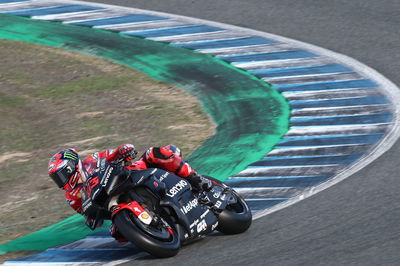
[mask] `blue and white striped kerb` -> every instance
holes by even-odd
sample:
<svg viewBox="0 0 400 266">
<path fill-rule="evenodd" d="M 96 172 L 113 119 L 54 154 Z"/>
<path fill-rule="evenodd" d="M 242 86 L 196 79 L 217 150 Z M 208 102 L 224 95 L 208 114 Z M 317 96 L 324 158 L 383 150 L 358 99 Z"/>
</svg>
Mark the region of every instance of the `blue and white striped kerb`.
<svg viewBox="0 0 400 266">
<path fill-rule="evenodd" d="M 118 32 L 125 35 L 140 36 L 156 41 L 168 42 L 174 45 L 213 55 L 239 68 L 246 70 L 269 83 L 286 97 L 291 107 L 291 127 L 283 139 L 270 153 L 241 172 L 229 178 L 227 182 L 242 194 L 250 204 L 256 218 L 305 198 L 341 180 L 363 167 L 388 149 L 399 136 L 398 124 L 399 100 L 398 88 L 392 83 L 372 69 L 348 57 L 314 46 L 275 35 L 219 23 L 157 12 L 77 1 L 13 0 L 0 0 L 0 13 L 29 16 L 35 19 L 60 21 L 64 23 L 87 26 Z M 47 253 L 56 253 L 66 261 L 81 261 L 68 255 L 69 249 L 64 246 L 55 250 L 51 249 L 39 256 L 36 261 L 43 261 Z M 124 247 L 118 247 L 113 254 L 118 258 L 126 257 Z M 87 262 L 90 256 L 87 250 L 76 256 Z M 98 260 L 90 260 L 104 263 L 99 253 Z"/>
</svg>

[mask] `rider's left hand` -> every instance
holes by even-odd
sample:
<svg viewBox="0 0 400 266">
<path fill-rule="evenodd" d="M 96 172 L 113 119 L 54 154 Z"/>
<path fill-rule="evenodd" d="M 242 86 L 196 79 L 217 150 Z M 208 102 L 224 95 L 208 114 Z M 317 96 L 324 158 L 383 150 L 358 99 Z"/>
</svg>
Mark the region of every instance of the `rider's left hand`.
<svg viewBox="0 0 400 266">
<path fill-rule="evenodd" d="M 130 144 L 124 144 L 120 146 L 119 145 L 118 150 L 119 154 L 121 158 L 125 161 L 129 161 L 134 160 L 137 154 L 137 150 L 136 150 L 134 145 Z"/>
</svg>

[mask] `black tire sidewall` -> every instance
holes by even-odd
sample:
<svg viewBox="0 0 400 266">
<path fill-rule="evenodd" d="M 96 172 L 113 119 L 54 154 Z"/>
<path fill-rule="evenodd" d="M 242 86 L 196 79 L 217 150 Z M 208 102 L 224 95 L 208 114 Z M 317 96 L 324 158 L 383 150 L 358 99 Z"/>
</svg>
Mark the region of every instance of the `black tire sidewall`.
<svg viewBox="0 0 400 266">
<path fill-rule="evenodd" d="M 242 197 L 235 193 L 235 195 L 240 202 L 244 209 L 243 213 L 239 213 L 232 211 L 226 209 L 221 212 L 218 217 L 218 222 L 217 230 L 223 233 L 228 234 L 237 234 L 245 232 L 250 226 L 252 222 L 252 216 L 251 211 L 245 202 Z"/>
<path fill-rule="evenodd" d="M 219 225 L 217 226 L 217 230 L 223 233 L 228 234 L 237 234 L 245 232 L 250 226 L 252 222 L 252 216 L 251 211 L 244 199 L 234 190 L 234 194 L 244 209 L 243 213 L 239 213 L 229 210 L 225 210 L 220 213 L 218 217 Z M 223 182 L 215 178 L 208 176 L 204 176 L 224 187 L 229 187 Z"/>
<path fill-rule="evenodd" d="M 113 221 L 122 235 L 127 239 L 138 247 L 144 250 L 154 256 L 159 257 L 170 257 L 174 256 L 179 252 L 180 246 L 180 239 L 178 233 L 173 229 L 173 236 L 171 242 L 166 242 L 155 239 L 148 235 L 139 228 L 132 220 L 129 215 L 130 211 L 128 210 L 121 210 L 114 217 Z"/>
</svg>

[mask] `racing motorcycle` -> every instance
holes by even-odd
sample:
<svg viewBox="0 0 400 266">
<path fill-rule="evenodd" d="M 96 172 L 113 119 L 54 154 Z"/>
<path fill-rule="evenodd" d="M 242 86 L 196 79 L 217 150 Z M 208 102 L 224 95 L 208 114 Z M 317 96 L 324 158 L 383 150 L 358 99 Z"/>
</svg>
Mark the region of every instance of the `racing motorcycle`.
<svg viewBox="0 0 400 266">
<path fill-rule="evenodd" d="M 169 172 L 155 168 L 143 170 L 130 170 L 128 174 L 122 174 L 115 165 L 106 164 L 97 176 L 93 176 L 86 180 L 82 195 L 82 201 L 83 213 L 92 221 L 89 226 L 94 229 L 106 219 L 111 219 L 114 224 L 125 238 L 140 248 L 156 257 L 170 257 L 176 255 L 183 243 L 198 239 L 216 230 L 226 234 L 237 234 L 246 231 L 250 226 L 252 219 L 251 211 L 243 198 L 231 188 L 219 180 L 209 177 L 214 184 L 210 192 L 197 191 L 185 180 Z"/>
</svg>

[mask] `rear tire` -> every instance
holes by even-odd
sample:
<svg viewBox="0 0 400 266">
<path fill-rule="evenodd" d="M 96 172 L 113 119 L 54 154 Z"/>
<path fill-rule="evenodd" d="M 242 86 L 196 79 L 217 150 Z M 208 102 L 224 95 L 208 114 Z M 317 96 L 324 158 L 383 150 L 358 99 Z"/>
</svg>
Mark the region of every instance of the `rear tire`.
<svg viewBox="0 0 400 266">
<path fill-rule="evenodd" d="M 133 213 L 128 210 L 122 210 L 116 214 L 114 218 L 114 222 L 121 234 L 127 239 L 138 247 L 149 253 L 154 256 L 162 258 L 175 256 L 179 252 L 180 246 L 180 239 L 178 234 L 175 229 L 172 228 L 172 234 L 170 233 L 168 238 L 160 239 L 156 239 L 146 232 L 135 223 L 141 223 L 134 215 Z"/>
<path fill-rule="evenodd" d="M 221 232 L 225 234 L 237 234 L 245 232 L 250 226 L 252 222 L 252 214 L 250 209 L 244 199 L 235 191 L 231 189 L 232 195 L 236 198 L 237 202 L 233 204 L 229 204 L 226 209 L 221 212 L 218 217 L 218 225 L 216 229 Z M 206 177 L 225 188 L 230 188 L 226 184 L 219 180 L 212 177 Z"/>
<path fill-rule="evenodd" d="M 245 232 L 250 226 L 252 222 L 252 215 L 250 209 L 244 200 L 241 196 L 236 193 L 238 192 L 232 191 L 233 195 L 236 197 L 237 201 L 233 206 L 228 204 L 227 208 L 220 213 L 218 218 L 219 224 L 218 222 L 217 230 L 223 233 L 228 234 L 237 234 Z"/>
</svg>

